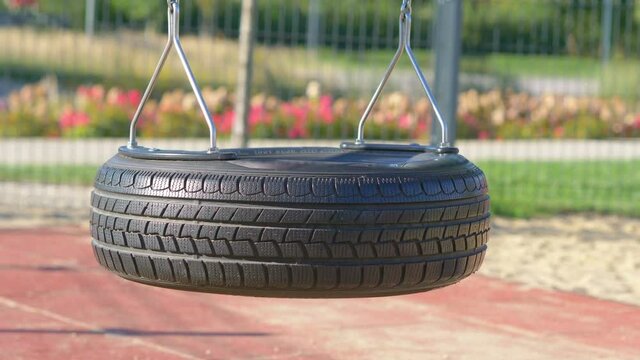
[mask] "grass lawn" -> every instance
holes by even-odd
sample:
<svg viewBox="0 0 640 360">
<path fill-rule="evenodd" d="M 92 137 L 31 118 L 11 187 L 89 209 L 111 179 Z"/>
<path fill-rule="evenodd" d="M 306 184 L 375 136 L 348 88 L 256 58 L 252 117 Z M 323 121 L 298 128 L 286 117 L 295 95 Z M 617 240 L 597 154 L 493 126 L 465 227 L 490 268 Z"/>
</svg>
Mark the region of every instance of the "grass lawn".
<svg viewBox="0 0 640 360">
<path fill-rule="evenodd" d="M 526 217 L 571 212 L 591 212 L 635 216 L 640 216 L 640 161 L 614 161 L 547 162 L 519 162 L 496 161 L 480 162 L 479 166 L 484 170 L 488 178 L 492 200 L 492 209 L 495 214 L 514 217 Z"/>
<path fill-rule="evenodd" d="M 562 213 L 591 212 L 635 216 L 640 216 L 640 161 L 543 162 L 528 162 L 488 161 L 479 163 L 488 176 L 492 201 L 492 212 L 497 215 L 524 218 Z M 18 166 L 0 165 L 0 181 L 12 181 L 42 183 L 67 184 L 91 186 L 98 166 Z"/>
<path fill-rule="evenodd" d="M 97 166 L 86 165 L 12 165 L 0 164 L 0 181 L 9 182 L 27 182 L 51 184 L 80 185 L 90 186 L 92 183 L 96 174 Z"/>
<path fill-rule="evenodd" d="M 489 74 L 503 77 L 522 76 L 543 76 L 548 77 L 559 76 L 571 78 L 596 78 L 602 70 L 601 60 L 594 58 L 522 54 L 499 54 L 477 55 L 463 54 L 461 58 L 461 71 L 471 73 Z M 364 66 L 384 68 L 388 65 L 393 54 L 393 49 L 381 50 L 368 50 L 363 53 L 357 52 L 335 52 L 329 49 L 323 49 L 319 51 L 320 61 L 337 67 L 354 68 L 360 68 Z M 426 68 L 435 60 L 431 51 L 416 49 L 415 53 L 421 64 Z M 640 62 L 633 60 L 613 60 L 609 67 L 615 69 L 621 66 L 633 65 L 637 66 Z M 411 63 L 404 58 L 398 64 L 399 68 L 411 68 Z"/>
<path fill-rule="evenodd" d="M 600 59 L 579 57 L 520 54 L 492 54 L 484 56 L 463 56 L 461 62 L 461 67 L 463 71 L 477 73 L 494 74 L 504 76 L 542 76 L 547 77 L 560 76 L 570 78 L 579 78 L 583 77 L 592 78 L 599 74 L 601 67 Z"/>
<path fill-rule="evenodd" d="M 34 81 L 48 74 L 55 73 L 63 84 L 98 83 L 140 89 L 145 86 L 167 38 L 160 34 L 145 35 L 139 32 L 127 32 L 107 34 L 88 39 L 83 34 L 65 30 L 46 32 L 28 28 L 8 28 L 0 28 L 0 37 L 6 40 L 0 53 L 0 68 L 11 75 L 26 81 Z M 310 79 L 320 80 L 329 92 L 336 78 L 344 78 L 355 70 L 365 68 L 381 77 L 392 56 L 395 49 L 357 51 L 335 51 L 330 48 L 320 48 L 317 57 L 309 55 L 304 47 L 268 47 L 260 45 L 255 51 L 254 90 L 289 96 L 302 93 Z M 510 79 L 528 76 L 537 77 L 587 78 L 600 82 L 603 96 L 616 95 L 636 99 L 640 94 L 640 63 L 637 59 L 613 60 L 604 68 L 597 58 L 558 56 L 539 56 L 528 54 L 494 54 L 478 56 L 463 54 L 461 61 L 461 70 L 466 73 L 486 74 L 498 77 L 508 86 Z M 238 46 L 236 41 L 227 39 L 184 36 L 183 42 L 194 70 L 202 84 L 235 88 Z M 160 91 L 187 84 L 176 57 L 172 56 L 167 69 L 160 76 L 158 86 Z M 431 51 L 416 49 L 416 56 L 426 70 L 435 62 Z M 411 65 L 404 57 L 398 67 L 409 69 Z"/>
</svg>

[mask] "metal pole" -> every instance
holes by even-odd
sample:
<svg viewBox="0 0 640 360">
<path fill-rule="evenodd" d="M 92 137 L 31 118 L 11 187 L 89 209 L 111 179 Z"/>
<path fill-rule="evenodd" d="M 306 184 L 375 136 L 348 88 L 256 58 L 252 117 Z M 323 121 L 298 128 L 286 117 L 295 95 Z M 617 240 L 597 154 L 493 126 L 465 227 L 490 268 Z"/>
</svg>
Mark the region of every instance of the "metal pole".
<svg viewBox="0 0 640 360">
<path fill-rule="evenodd" d="M 95 16 L 96 0 L 86 0 L 85 13 L 85 35 L 92 38 L 95 33 Z"/>
<path fill-rule="evenodd" d="M 462 12 L 462 0 L 436 1 L 437 7 L 434 50 L 436 56 L 435 73 L 435 96 L 438 100 L 444 118 L 448 125 L 449 137 L 452 147 L 456 139 L 456 121 L 458 94 L 459 61 L 461 52 Z M 433 121 L 432 130 L 432 144 L 440 144 L 442 140 L 438 122 Z"/>
<path fill-rule="evenodd" d="M 320 0 L 309 0 L 308 15 L 307 47 L 308 51 L 312 53 L 316 52 L 319 45 L 320 23 Z"/>
<path fill-rule="evenodd" d="M 238 84 L 235 107 L 235 119 L 232 132 L 232 141 L 242 147 L 247 147 L 249 139 L 250 131 L 248 120 L 251 91 L 251 86 L 253 71 L 253 53 L 255 38 L 254 27 L 254 23 L 256 8 L 256 0 L 242 0 L 242 8 L 239 41 L 238 78 L 237 84 Z"/>
<path fill-rule="evenodd" d="M 603 0 L 603 9 L 602 32 L 602 61 L 603 65 L 608 64 L 611 56 L 611 52 L 613 12 L 613 0 Z"/>
</svg>

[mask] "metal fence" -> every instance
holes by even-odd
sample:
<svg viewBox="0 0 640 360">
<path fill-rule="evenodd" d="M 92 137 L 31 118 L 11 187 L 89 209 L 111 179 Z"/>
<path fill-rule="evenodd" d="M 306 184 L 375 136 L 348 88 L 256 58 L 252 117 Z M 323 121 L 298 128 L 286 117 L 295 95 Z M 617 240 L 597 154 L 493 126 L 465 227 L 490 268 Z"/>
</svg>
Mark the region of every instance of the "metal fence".
<svg viewBox="0 0 640 360">
<path fill-rule="evenodd" d="M 573 211 L 591 211 L 640 216 L 640 159 L 638 138 L 640 134 L 640 2 L 631 0 L 464 0 L 457 118 L 459 145 L 467 156 L 486 167 L 494 195 L 494 210 L 500 214 L 524 216 Z M 56 207 L 64 214 L 71 208 L 84 209 L 87 186 L 94 168 L 125 141 L 128 120 L 151 73 L 165 41 L 166 1 L 160 0 L 137 2 L 114 0 L 64 1 L 60 0 L 8 1 L 0 4 L 0 36 L 4 39 L 0 59 L 0 184 L 4 208 Z M 255 31 L 256 41 L 249 118 L 253 146 L 278 144 L 295 138 L 307 144 L 332 144 L 354 136 L 355 124 L 394 53 L 398 40 L 398 17 L 401 1 L 257 0 Z M 241 0 L 183 0 L 182 40 L 224 137 L 231 134 L 236 84 Z M 206 131 L 176 59 L 172 59 L 162 76 L 141 133 L 150 144 L 194 148 L 203 147 Z M 406 59 L 393 75 L 381 104 L 372 115 L 371 137 L 394 141 L 428 141 L 433 116 Z M 431 82 L 436 58 L 433 49 L 439 34 L 435 25 L 438 4 L 456 1 L 415 0 L 412 44 Z"/>
</svg>

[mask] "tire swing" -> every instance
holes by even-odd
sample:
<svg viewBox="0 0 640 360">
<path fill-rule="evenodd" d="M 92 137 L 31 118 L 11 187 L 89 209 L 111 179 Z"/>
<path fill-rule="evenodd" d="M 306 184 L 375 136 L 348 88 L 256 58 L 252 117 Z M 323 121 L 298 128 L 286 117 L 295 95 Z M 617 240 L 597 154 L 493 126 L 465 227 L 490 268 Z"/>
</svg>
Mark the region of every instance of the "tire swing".
<svg viewBox="0 0 640 360">
<path fill-rule="evenodd" d="M 318 298 L 381 296 L 427 291 L 456 283 L 474 273 L 483 262 L 489 228 L 489 199 L 486 179 L 482 171 L 450 146 L 447 126 L 410 46 L 411 0 L 404 0 L 400 20 L 400 45 L 389 67 L 359 123 L 357 139 L 338 148 L 317 147 L 219 150 L 216 144 L 216 127 L 192 73 L 179 39 L 179 0 L 169 0 L 169 40 L 131 123 L 129 143 L 99 169 L 92 194 L 91 233 L 95 256 L 102 266 L 126 279 L 150 285 L 192 291 L 256 296 Z M 137 145 L 136 125 L 169 52 L 175 47 L 209 128 L 210 149 L 202 152 L 150 149 Z M 439 146 L 374 144 L 364 141 L 365 123 L 403 51 L 407 53 L 437 117 L 443 141 Z"/>
</svg>

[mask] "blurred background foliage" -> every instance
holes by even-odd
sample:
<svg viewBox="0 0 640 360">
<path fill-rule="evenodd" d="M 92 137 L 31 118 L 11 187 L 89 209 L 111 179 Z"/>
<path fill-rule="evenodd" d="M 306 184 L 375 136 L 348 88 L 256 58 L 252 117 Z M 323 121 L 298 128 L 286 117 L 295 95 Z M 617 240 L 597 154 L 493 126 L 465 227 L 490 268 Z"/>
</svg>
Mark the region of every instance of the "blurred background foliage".
<svg viewBox="0 0 640 360">
<path fill-rule="evenodd" d="M 600 27 L 592 25 L 601 23 L 603 0 L 544 0 L 536 1 L 464 0 L 463 48 L 465 52 L 473 54 L 504 53 L 567 54 L 585 56 L 593 55 L 593 48 L 600 48 L 602 33 Z M 393 39 L 397 24 L 397 7 L 384 4 L 387 0 L 368 1 L 329 1 L 331 6 L 321 5 L 319 9 L 322 23 L 319 36 L 321 45 L 336 47 L 343 49 L 352 46 L 350 38 L 355 32 L 368 34 L 372 40 L 363 45 L 367 48 L 380 48 Z M 187 33 L 234 37 L 239 29 L 241 0 L 197 0 L 184 2 L 182 10 Z M 306 31 L 309 15 L 309 0 L 277 0 L 273 1 L 258 1 L 258 41 L 267 44 L 275 42 L 270 33 L 281 32 L 293 35 L 292 44 L 304 45 L 306 38 L 298 35 Z M 161 30 L 166 21 L 164 1 L 96 0 L 97 18 L 103 19 L 100 30 L 114 30 L 107 27 L 125 23 L 130 27 L 151 30 Z M 4 4 L 0 3 L 0 10 L 10 8 L 15 12 L 31 12 L 74 29 L 82 29 L 84 25 L 85 1 L 37 0 L 5 0 Z M 624 23 L 615 25 L 626 29 L 615 50 L 619 56 L 628 56 L 636 43 L 633 37 L 640 24 L 640 7 L 635 0 L 616 0 L 614 11 L 634 15 L 626 17 Z M 430 23 L 434 16 L 434 1 L 414 1 L 415 17 Z M 418 41 L 428 42 L 431 29 L 426 28 L 416 28 Z M 11 6 L 12 3 L 28 4 L 34 2 L 34 6 Z"/>
<path fill-rule="evenodd" d="M 502 156 L 479 159 L 492 185 L 493 212 L 500 215 L 521 216 L 583 211 L 638 216 L 640 212 L 640 163 L 636 155 L 620 152 L 608 159 L 606 151 L 582 154 L 573 144 L 597 144 L 599 149 L 635 149 L 640 130 L 640 1 L 624 0 L 461 0 L 464 7 L 457 135 L 482 149 L 497 147 Z M 74 164 L 75 153 L 91 153 L 87 144 L 108 142 L 108 137 L 126 137 L 130 120 L 166 39 L 166 0 L 0 0 L 0 141 L 0 145 L 10 144 L 8 151 L 0 152 L 0 182 L 91 184 L 94 165 Z M 254 71 L 249 118 L 252 139 L 308 140 L 351 139 L 358 119 L 397 46 L 399 0 L 258 0 Z M 182 41 L 215 119 L 222 141 L 229 139 L 235 115 L 233 105 L 237 82 L 241 0 L 182 0 Z M 400 63 L 367 127 L 371 139 L 427 142 L 432 122 L 431 110 L 406 58 Z M 172 56 L 144 113 L 138 132 L 146 138 L 180 138 L 188 145 L 207 133 L 177 58 Z M 433 80 L 436 0 L 414 0 L 413 45 L 429 79 Z M 76 150 L 63 153 L 51 165 L 37 162 L 45 155 L 11 148 L 29 142 L 74 144 Z M 538 158 L 550 143 L 563 145 L 562 158 Z M 95 27 L 86 29 L 86 2 L 95 1 Z M 536 161 L 511 155 L 520 144 L 529 148 Z M 605 17 L 605 4 L 611 4 L 611 17 Z M 610 57 L 603 50 L 610 40 Z"/>
</svg>

